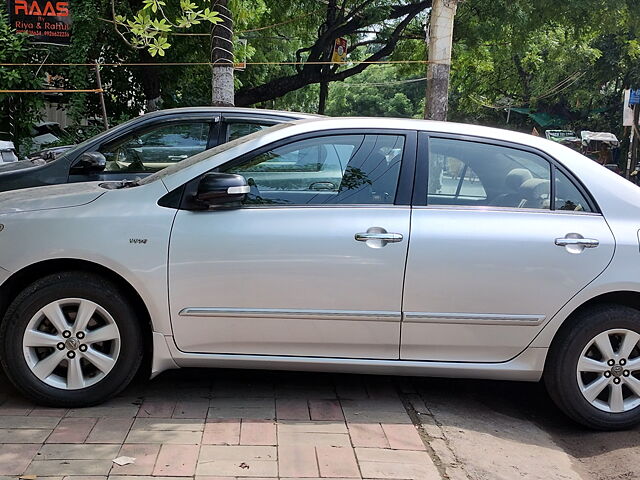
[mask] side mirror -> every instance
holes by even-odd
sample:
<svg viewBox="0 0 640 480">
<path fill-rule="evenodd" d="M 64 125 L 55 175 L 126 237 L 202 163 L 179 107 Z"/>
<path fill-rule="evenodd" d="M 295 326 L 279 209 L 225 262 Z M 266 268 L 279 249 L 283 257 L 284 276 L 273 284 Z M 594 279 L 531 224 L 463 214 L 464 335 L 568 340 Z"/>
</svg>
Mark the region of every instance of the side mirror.
<svg viewBox="0 0 640 480">
<path fill-rule="evenodd" d="M 103 171 L 106 166 L 106 159 L 102 153 L 93 151 L 95 152 L 86 152 L 81 155 L 79 161 L 72 167 L 71 172 L 76 174 L 81 173 L 85 174 L 90 173 L 95 173 Z"/>
<path fill-rule="evenodd" d="M 245 178 L 240 175 L 221 173 L 207 173 L 200 179 L 194 199 L 197 205 L 204 209 L 215 208 L 238 208 L 245 199 L 246 195 L 250 192 L 250 188 Z"/>
</svg>

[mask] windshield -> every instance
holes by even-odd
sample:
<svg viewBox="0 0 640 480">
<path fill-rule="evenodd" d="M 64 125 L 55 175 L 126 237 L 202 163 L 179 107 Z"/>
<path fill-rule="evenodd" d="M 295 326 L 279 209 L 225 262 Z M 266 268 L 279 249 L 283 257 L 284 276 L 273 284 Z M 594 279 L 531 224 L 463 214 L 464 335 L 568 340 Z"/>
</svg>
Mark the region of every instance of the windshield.
<svg viewBox="0 0 640 480">
<path fill-rule="evenodd" d="M 146 177 L 139 182 L 140 185 L 147 184 L 166 177 L 207 159 L 240 145 L 258 138 L 270 132 L 291 126 L 291 123 L 282 123 L 239 138 L 192 156 L 184 160 L 163 169 L 158 172 Z"/>
</svg>

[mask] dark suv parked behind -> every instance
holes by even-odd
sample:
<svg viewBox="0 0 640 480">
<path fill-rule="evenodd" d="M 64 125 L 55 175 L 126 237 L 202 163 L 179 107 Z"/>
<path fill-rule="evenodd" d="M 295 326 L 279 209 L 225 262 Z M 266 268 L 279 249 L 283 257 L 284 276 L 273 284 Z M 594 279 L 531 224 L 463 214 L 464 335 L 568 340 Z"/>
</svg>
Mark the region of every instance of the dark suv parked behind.
<svg viewBox="0 0 640 480">
<path fill-rule="evenodd" d="M 133 179 L 146 176 L 197 153 L 234 139 L 276 124 L 298 119 L 315 117 L 314 115 L 290 112 L 228 107 L 189 107 L 157 111 L 138 117 L 106 131 L 82 143 L 61 152 L 59 148 L 51 151 L 45 151 L 27 160 L 0 165 L 0 191 L 46 185 L 85 181 Z"/>
</svg>

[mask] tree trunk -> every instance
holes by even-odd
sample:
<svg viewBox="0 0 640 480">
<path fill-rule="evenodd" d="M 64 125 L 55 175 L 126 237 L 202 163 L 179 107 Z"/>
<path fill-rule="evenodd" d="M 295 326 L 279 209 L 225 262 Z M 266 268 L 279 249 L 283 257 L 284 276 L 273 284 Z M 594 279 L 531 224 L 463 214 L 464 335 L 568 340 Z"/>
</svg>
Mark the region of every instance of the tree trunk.
<svg viewBox="0 0 640 480">
<path fill-rule="evenodd" d="M 328 97 L 329 84 L 326 81 L 320 82 L 319 101 L 317 113 L 321 115 L 325 115 L 327 97 Z"/>
<path fill-rule="evenodd" d="M 458 0 L 433 0 L 430 21 L 430 27 L 428 53 L 427 79 L 425 109 L 424 117 L 427 119 L 445 121 L 447 117 L 449 81 L 453 30 L 453 24 Z"/>
<path fill-rule="evenodd" d="M 216 24 L 212 27 L 211 42 L 212 82 L 212 106 L 234 106 L 234 71 L 233 48 L 233 23 L 232 14 L 228 6 L 228 0 L 216 0 L 214 7 L 223 20 L 221 23 Z"/>
<path fill-rule="evenodd" d="M 161 81 L 159 75 L 159 68 L 152 66 L 140 66 L 135 68 L 134 66 L 136 74 L 141 82 L 145 100 L 145 112 L 152 112 L 160 109 L 162 104 L 161 93 Z M 154 59 L 146 50 L 139 50 L 139 57 L 141 63 L 153 63 Z"/>
<path fill-rule="evenodd" d="M 324 35 L 336 21 L 337 13 L 337 7 L 336 0 L 328 0 L 327 5 L 326 17 L 325 21 L 321 26 L 318 32 L 318 38 Z M 318 114 L 324 114 L 325 112 L 329 89 L 328 81 L 323 79 L 320 83 L 319 95 Z M 332 60 L 332 58 L 335 42 L 335 38 L 330 38 L 330 41 L 322 56 L 321 60 L 327 62 Z M 321 76 L 323 77 L 331 72 L 331 65 L 323 65 L 321 68 Z"/>
</svg>

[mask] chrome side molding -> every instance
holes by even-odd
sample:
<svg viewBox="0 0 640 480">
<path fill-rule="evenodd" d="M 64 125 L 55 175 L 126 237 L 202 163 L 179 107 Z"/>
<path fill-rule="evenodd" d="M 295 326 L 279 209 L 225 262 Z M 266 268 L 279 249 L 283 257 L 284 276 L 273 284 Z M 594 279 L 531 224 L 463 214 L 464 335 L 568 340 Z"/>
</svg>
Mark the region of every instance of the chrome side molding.
<svg viewBox="0 0 640 480">
<path fill-rule="evenodd" d="M 536 326 L 542 324 L 546 317 L 543 315 L 520 315 L 498 314 L 447 313 L 425 312 L 406 312 L 403 316 L 403 323 L 425 323 L 458 324 L 489 325 Z"/>
<path fill-rule="evenodd" d="M 390 322 L 418 323 L 493 325 L 536 326 L 542 324 L 546 317 L 542 315 L 477 314 L 469 313 L 408 312 L 404 313 L 388 311 L 365 311 L 297 309 L 256 309 L 205 307 L 189 307 L 182 309 L 179 313 L 180 317 L 247 318 L 311 319 L 316 320 L 338 320 Z"/>
<path fill-rule="evenodd" d="M 293 309 L 253 309 L 231 308 L 205 307 L 190 307 L 180 310 L 179 315 L 185 317 L 234 317 L 257 318 L 302 319 L 325 320 L 343 320 L 366 321 L 389 322 L 400 322 L 402 317 L 400 312 L 384 311 L 333 310 Z"/>
</svg>

